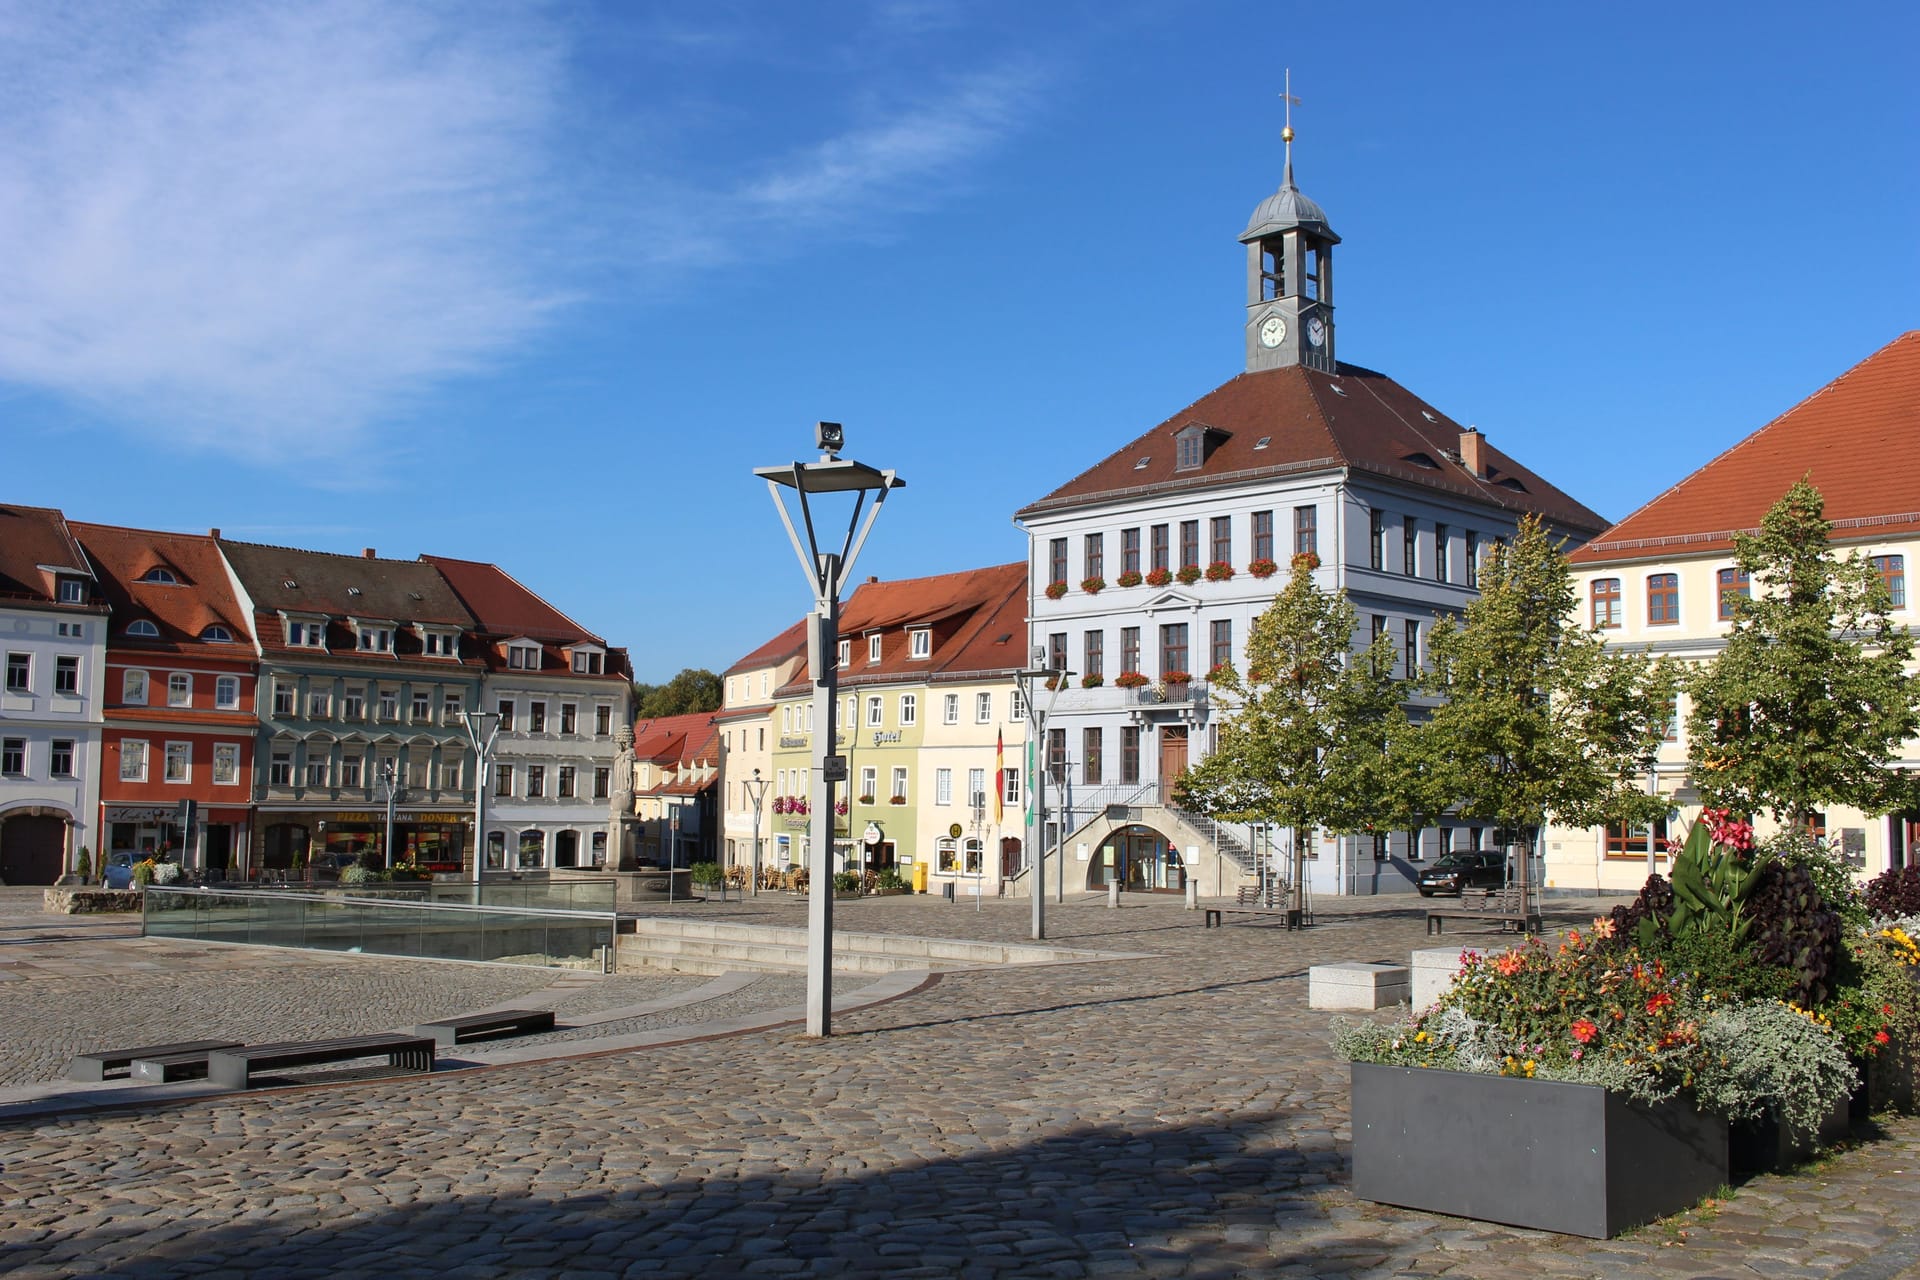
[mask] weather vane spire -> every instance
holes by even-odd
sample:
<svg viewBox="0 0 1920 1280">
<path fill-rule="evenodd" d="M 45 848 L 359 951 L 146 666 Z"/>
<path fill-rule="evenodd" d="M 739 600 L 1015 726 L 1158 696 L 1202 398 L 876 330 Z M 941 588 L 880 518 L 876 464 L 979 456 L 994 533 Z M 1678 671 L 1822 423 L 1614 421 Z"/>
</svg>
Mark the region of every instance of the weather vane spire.
<svg viewBox="0 0 1920 1280">
<path fill-rule="evenodd" d="M 1285 152 L 1284 186 L 1293 186 L 1293 176 L 1291 162 L 1291 147 L 1294 137 L 1294 133 L 1291 123 L 1291 107 L 1301 101 L 1290 92 L 1290 67 L 1284 71 L 1282 100 L 1285 114 L 1282 136 Z"/>
</svg>

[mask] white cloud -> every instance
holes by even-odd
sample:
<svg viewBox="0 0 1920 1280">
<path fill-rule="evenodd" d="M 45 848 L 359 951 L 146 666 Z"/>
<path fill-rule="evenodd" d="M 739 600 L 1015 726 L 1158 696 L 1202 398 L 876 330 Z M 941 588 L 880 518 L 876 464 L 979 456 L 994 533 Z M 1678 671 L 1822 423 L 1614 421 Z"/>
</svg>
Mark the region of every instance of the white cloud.
<svg viewBox="0 0 1920 1280">
<path fill-rule="evenodd" d="M 536 327 L 557 302 L 527 266 L 541 132 L 559 88 L 558 54 L 538 31 L 472 14 L 350 2 L 315 5 L 245 4 L 117 10 L 115 23 L 48 7 L 0 9 L 0 238 L 9 262 L 0 302 L 0 377 L 92 404 L 111 417 L 257 456 L 326 454 L 349 448 L 372 420 L 428 381 L 477 366 Z"/>
</svg>

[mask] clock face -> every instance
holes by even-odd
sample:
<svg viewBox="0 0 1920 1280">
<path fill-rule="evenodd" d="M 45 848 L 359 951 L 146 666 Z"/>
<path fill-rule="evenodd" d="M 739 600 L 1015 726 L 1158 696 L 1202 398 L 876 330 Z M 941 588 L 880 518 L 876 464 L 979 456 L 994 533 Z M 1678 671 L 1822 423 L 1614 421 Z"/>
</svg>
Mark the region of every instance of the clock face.
<svg viewBox="0 0 1920 1280">
<path fill-rule="evenodd" d="M 1260 342 L 1268 348 L 1276 347 L 1285 339 L 1287 328 L 1284 318 L 1277 315 L 1266 317 L 1259 329 Z"/>
<path fill-rule="evenodd" d="M 1316 348 L 1323 346 L 1326 338 L 1326 326 L 1324 320 L 1317 315 L 1310 318 L 1307 325 L 1307 337 L 1312 346 Z"/>
</svg>

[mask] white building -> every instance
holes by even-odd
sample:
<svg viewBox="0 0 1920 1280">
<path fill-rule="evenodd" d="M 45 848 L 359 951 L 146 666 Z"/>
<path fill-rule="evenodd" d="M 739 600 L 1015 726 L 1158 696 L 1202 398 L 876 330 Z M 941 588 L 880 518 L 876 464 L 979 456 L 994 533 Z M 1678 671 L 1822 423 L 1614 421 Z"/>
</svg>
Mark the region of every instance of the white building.
<svg viewBox="0 0 1920 1280">
<path fill-rule="evenodd" d="M 0 684 L 0 883 L 49 885 L 76 866 L 80 849 L 88 849 L 96 873 L 106 850 L 97 830 L 107 609 L 98 594 L 92 569 L 59 510 L 6 504 L 0 507 L 0 661 L 4 661 L 4 684 Z"/>
</svg>

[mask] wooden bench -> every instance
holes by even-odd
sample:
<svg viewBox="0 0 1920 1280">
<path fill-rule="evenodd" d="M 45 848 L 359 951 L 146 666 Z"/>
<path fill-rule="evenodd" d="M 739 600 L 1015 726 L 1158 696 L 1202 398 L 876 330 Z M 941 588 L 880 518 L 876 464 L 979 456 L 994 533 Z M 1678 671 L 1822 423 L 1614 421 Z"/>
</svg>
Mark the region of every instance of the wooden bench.
<svg viewBox="0 0 1920 1280">
<path fill-rule="evenodd" d="M 208 1061 L 211 1050 L 202 1049 L 168 1054 L 144 1054 L 133 1061 L 130 1072 L 132 1078 L 151 1083 L 167 1083 L 181 1080 L 205 1078 L 209 1072 Z M 238 1048 L 243 1046 L 235 1044 L 224 1047 Z"/>
<path fill-rule="evenodd" d="M 148 1046 L 129 1049 L 102 1051 L 77 1055 L 71 1060 L 67 1074 L 70 1080 L 98 1082 L 124 1075 L 132 1076 L 132 1063 L 139 1060 L 197 1054 L 203 1058 L 208 1051 L 238 1047 L 242 1042 L 230 1040 L 200 1040 L 167 1045 Z"/>
<path fill-rule="evenodd" d="M 243 1089 L 249 1087 L 253 1073 L 385 1056 L 390 1067 L 427 1073 L 433 1069 L 436 1045 L 433 1038 L 386 1033 L 329 1040 L 248 1045 L 212 1051 L 208 1055 L 208 1078 L 215 1083 L 228 1088 Z"/>
<path fill-rule="evenodd" d="M 1452 908 L 1430 908 L 1427 915 L 1427 934 L 1444 933 L 1444 921 L 1448 919 L 1495 921 L 1499 923 L 1502 932 L 1506 932 L 1509 925 L 1517 925 L 1522 932 L 1543 932 L 1542 916 L 1537 906 L 1527 909 L 1523 907 L 1521 891 L 1516 889 L 1487 890 L 1481 898 L 1473 898 L 1463 892 L 1458 905 Z"/>
<path fill-rule="evenodd" d="M 1304 927 L 1312 922 L 1310 912 L 1298 911 L 1284 905 L 1287 895 L 1286 887 L 1276 884 L 1263 891 L 1260 886 L 1244 885 L 1237 888 L 1235 906 L 1203 907 L 1203 928 L 1224 927 L 1224 914 L 1253 915 L 1281 915 L 1286 917 L 1288 930 Z"/>
<path fill-rule="evenodd" d="M 520 1010 L 499 1011 L 454 1017 L 417 1025 L 414 1029 L 414 1035 L 432 1038 L 438 1048 L 444 1049 L 473 1040 L 491 1037 L 535 1033 L 555 1029 L 555 1014 L 549 1010 Z"/>
</svg>

